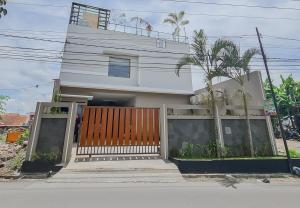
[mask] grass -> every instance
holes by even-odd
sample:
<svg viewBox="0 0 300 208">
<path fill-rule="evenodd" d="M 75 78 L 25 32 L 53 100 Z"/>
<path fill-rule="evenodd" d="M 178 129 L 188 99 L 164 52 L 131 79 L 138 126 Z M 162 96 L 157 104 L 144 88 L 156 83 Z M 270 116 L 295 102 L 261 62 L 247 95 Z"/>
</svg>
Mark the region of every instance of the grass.
<svg viewBox="0 0 300 208">
<path fill-rule="evenodd" d="M 15 171 L 19 171 L 25 159 L 26 152 L 25 149 L 23 149 L 19 150 L 19 151 L 14 158 L 10 160 L 8 166 L 10 170 Z"/>
<path fill-rule="evenodd" d="M 257 160 L 274 159 L 286 159 L 286 157 L 284 156 L 272 156 L 268 157 L 236 157 L 220 158 L 208 158 L 194 157 L 190 158 L 186 157 L 179 157 L 176 159 L 191 160 L 207 160 L 205 161 L 214 160 Z"/>
<path fill-rule="evenodd" d="M 5 143 L 6 139 L 6 134 L 2 133 L 1 135 L 0 133 L 0 143 Z"/>
<path fill-rule="evenodd" d="M 290 151 L 289 149 L 290 156 L 293 158 L 300 158 L 300 152 L 297 151 L 293 149 L 291 149 Z"/>
</svg>

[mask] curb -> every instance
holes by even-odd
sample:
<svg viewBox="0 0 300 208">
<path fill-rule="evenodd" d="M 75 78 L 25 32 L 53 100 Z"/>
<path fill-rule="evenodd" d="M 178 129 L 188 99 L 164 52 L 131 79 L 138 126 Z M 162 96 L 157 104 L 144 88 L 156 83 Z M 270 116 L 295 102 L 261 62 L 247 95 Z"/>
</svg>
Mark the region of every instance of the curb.
<svg viewBox="0 0 300 208">
<path fill-rule="evenodd" d="M 294 177 L 293 175 L 289 174 L 183 174 L 181 175 L 185 178 L 221 178 L 225 178 L 229 176 L 232 176 L 236 178 L 258 178 L 262 179 L 267 178 L 287 178 Z"/>
</svg>

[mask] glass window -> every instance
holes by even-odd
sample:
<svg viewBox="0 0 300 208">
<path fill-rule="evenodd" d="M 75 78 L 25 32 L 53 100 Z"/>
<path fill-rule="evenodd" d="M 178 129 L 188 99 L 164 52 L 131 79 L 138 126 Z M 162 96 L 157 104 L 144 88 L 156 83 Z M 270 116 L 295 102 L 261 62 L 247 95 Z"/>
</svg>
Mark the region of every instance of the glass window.
<svg viewBox="0 0 300 208">
<path fill-rule="evenodd" d="M 130 76 L 130 59 L 115 58 L 111 57 L 109 59 L 108 76 L 116 77 L 120 77 L 129 78 Z"/>
</svg>

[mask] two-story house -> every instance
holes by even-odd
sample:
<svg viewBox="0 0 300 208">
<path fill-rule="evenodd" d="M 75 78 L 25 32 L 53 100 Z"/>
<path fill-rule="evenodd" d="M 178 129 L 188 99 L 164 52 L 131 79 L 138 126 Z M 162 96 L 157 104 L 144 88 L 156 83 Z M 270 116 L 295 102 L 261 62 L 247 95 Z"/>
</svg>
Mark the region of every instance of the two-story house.
<svg viewBox="0 0 300 208">
<path fill-rule="evenodd" d="M 56 91 L 60 93 L 61 101 L 85 103 L 89 105 L 98 106 L 154 107 L 159 107 L 163 104 L 188 104 L 190 95 L 193 94 L 191 68 L 190 66 L 185 66 L 179 78 L 175 73 L 175 68 L 180 58 L 189 53 L 189 45 L 186 41 L 186 38 L 182 38 L 178 41 L 173 39 L 171 34 L 166 34 L 128 26 L 111 24 L 109 20 L 110 14 L 109 10 L 73 3 L 62 60 L 60 76 L 55 86 Z"/>
</svg>

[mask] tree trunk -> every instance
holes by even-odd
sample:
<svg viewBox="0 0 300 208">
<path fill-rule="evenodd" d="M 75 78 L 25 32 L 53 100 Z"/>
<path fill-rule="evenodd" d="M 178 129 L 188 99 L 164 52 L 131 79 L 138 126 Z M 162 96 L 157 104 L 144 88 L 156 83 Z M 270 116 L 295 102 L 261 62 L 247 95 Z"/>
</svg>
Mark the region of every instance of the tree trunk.
<svg viewBox="0 0 300 208">
<path fill-rule="evenodd" d="M 253 158 L 254 156 L 254 152 L 253 141 L 252 137 L 250 121 L 248 111 L 247 101 L 246 94 L 244 88 L 242 89 L 242 93 L 244 108 L 245 113 L 247 128 L 247 135 L 250 149 L 250 153 Z"/>
<path fill-rule="evenodd" d="M 207 84 L 208 89 L 211 99 L 211 111 L 214 121 L 214 131 L 215 139 L 214 137 L 216 144 L 216 149 L 217 157 L 221 157 L 223 155 L 221 149 L 220 150 L 219 136 L 218 125 L 218 121 L 216 113 L 216 104 L 215 100 L 214 95 L 212 84 L 212 80 L 209 80 Z"/>
</svg>

